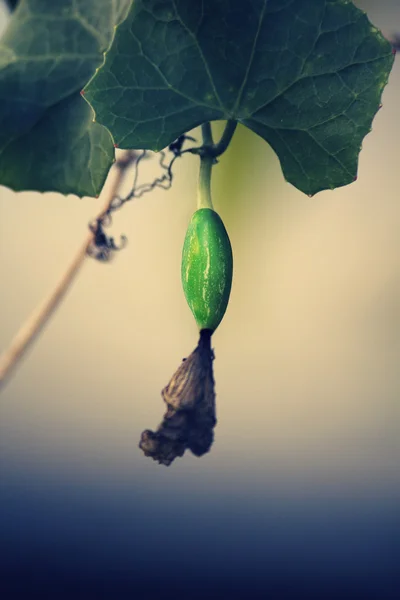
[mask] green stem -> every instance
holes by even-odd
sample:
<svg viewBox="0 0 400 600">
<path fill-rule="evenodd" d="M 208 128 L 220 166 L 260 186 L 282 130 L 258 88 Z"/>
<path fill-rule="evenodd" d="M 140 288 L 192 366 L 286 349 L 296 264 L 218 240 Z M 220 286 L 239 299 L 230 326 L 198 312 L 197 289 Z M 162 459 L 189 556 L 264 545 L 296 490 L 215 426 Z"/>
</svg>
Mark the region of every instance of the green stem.
<svg viewBox="0 0 400 600">
<path fill-rule="evenodd" d="M 208 153 L 200 155 L 200 168 L 198 190 L 197 205 L 198 209 L 203 208 L 208 208 L 213 209 L 211 194 L 211 180 L 212 168 L 214 160 L 212 156 Z M 202 125 L 203 146 L 212 147 L 214 146 L 213 141 L 211 125 L 208 121 Z"/>
<path fill-rule="evenodd" d="M 225 127 L 224 131 L 220 140 L 214 147 L 213 152 L 214 157 L 218 157 L 225 152 L 229 145 L 235 132 L 237 125 L 237 121 L 233 120 L 228 120 Z"/>
<path fill-rule="evenodd" d="M 201 126 L 203 141 L 203 145 L 209 147 L 213 147 L 214 145 L 211 126 L 210 122 L 207 122 L 201 125 Z"/>
<path fill-rule="evenodd" d="M 214 144 L 213 139 L 211 125 L 209 121 L 201 125 L 203 141 L 203 146 L 199 148 L 200 164 L 200 169 L 198 189 L 198 209 L 203 208 L 208 208 L 213 209 L 213 205 L 211 195 L 211 180 L 212 168 L 215 163 L 216 158 L 226 151 L 231 141 L 237 126 L 237 122 L 233 120 L 228 120 L 221 138 L 217 144 Z"/>
<path fill-rule="evenodd" d="M 200 156 L 200 168 L 198 188 L 198 200 L 197 205 L 198 209 L 203 208 L 208 208 L 213 209 L 213 205 L 211 195 L 211 177 L 212 169 L 214 161 L 213 157 L 209 156 Z"/>
<path fill-rule="evenodd" d="M 207 122 L 201 125 L 203 140 L 202 146 L 190 148 L 181 153 L 189 152 L 201 156 L 210 156 L 214 158 L 218 157 L 226 151 L 231 141 L 237 126 L 237 121 L 233 120 L 228 120 L 220 140 L 217 144 L 214 144 L 212 135 L 211 124 Z"/>
</svg>

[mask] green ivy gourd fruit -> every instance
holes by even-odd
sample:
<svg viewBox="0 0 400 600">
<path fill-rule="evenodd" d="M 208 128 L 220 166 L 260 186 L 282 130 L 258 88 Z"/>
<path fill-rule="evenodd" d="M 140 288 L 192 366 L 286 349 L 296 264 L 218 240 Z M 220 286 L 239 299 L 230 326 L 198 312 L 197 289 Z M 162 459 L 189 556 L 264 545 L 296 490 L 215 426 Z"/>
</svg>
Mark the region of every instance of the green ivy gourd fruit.
<svg viewBox="0 0 400 600">
<path fill-rule="evenodd" d="M 225 227 L 218 213 L 210 208 L 200 208 L 192 216 L 186 235 L 183 248 L 181 274 L 183 287 L 186 299 L 200 330 L 206 329 L 214 332 L 220 323 L 225 313 L 228 303 L 231 289 L 233 270 L 233 260 L 231 244 Z"/>
</svg>

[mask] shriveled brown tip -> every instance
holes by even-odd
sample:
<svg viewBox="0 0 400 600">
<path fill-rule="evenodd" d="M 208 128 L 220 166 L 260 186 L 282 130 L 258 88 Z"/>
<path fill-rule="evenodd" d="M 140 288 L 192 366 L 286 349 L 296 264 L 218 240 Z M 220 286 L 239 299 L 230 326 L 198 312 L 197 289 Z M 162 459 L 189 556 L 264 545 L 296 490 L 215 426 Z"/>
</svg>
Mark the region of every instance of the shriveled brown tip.
<svg viewBox="0 0 400 600">
<path fill-rule="evenodd" d="M 165 436 L 163 437 L 157 432 L 155 433 L 149 429 L 142 432 L 139 446 L 143 451 L 145 455 L 151 457 L 160 464 L 168 466 L 172 463 L 175 458 L 184 454 L 186 447 L 177 440 L 169 439 Z"/>
<path fill-rule="evenodd" d="M 142 433 L 139 446 L 145 454 L 161 464 L 170 465 L 176 457 L 182 456 L 187 449 L 197 456 L 201 456 L 210 450 L 214 437 L 213 430 L 216 424 L 215 409 L 215 397 L 213 371 L 213 363 L 214 356 L 211 346 L 211 338 L 212 332 L 208 330 L 201 330 L 198 345 L 188 358 L 183 361 L 167 385 L 162 391 L 162 396 L 167 406 L 167 410 L 161 423 L 155 432 L 147 429 Z"/>
</svg>

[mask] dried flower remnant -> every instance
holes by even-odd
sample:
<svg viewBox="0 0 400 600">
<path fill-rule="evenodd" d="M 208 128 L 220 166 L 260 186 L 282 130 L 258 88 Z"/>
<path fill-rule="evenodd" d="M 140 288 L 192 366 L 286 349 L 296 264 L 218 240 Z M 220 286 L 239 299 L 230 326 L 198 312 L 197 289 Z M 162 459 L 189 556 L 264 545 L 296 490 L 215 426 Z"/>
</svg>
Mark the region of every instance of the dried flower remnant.
<svg viewBox="0 0 400 600">
<path fill-rule="evenodd" d="M 216 424 L 213 367 L 214 356 L 211 347 L 211 339 L 212 331 L 202 329 L 198 345 L 188 358 L 184 360 L 172 377 L 169 383 L 162 391 L 162 395 L 167 407 L 163 420 L 155 432 L 146 429 L 142 434 L 139 446 L 146 456 L 150 456 L 161 464 L 170 465 L 176 457 L 182 456 L 187 449 L 197 456 L 201 456 L 210 450 L 214 437 L 213 430 Z"/>
</svg>

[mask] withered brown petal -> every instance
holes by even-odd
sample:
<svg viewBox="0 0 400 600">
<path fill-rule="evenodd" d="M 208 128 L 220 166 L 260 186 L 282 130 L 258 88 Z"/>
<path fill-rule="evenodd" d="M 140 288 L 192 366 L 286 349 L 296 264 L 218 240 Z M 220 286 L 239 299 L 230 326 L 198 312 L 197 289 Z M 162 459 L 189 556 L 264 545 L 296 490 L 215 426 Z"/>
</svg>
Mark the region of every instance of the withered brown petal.
<svg viewBox="0 0 400 600">
<path fill-rule="evenodd" d="M 142 434 L 139 446 L 146 456 L 150 456 L 161 464 L 170 465 L 176 457 L 183 455 L 186 449 L 190 449 L 195 456 L 200 456 L 209 451 L 213 441 L 214 435 L 213 430 L 216 424 L 213 367 L 214 354 L 211 348 L 211 338 L 212 332 L 208 330 L 201 330 L 199 342 L 196 348 L 187 359 L 183 361 L 167 385 L 162 391 L 162 396 L 167 406 L 167 410 L 161 423 L 155 432 L 146 429 Z"/>
</svg>

